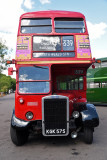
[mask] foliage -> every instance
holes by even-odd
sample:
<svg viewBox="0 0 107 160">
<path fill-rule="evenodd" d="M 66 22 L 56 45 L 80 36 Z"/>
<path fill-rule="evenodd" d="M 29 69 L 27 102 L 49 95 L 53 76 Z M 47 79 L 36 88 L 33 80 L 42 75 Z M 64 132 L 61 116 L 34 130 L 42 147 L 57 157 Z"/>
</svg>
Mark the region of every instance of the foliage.
<svg viewBox="0 0 107 160">
<path fill-rule="evenodd" d="M 6 65 L 6 57 L 5 57 L 8 53 L 8 47 L 4 44 L 6 43 L 2 42 L 1 38 L 0 41 L 0 73 L 3 73 L 1 72 L 7 68 Z"/>
<path fill-rule="evenodd" d="M 11 76 L 7 76 L 3 74 L 0 74 L 0 92 L 6 93 L 10 90 L 13 90 L 14 92 L 16 85 L 16 80 L 15 79 L 10 77 Z"/>
</svg>

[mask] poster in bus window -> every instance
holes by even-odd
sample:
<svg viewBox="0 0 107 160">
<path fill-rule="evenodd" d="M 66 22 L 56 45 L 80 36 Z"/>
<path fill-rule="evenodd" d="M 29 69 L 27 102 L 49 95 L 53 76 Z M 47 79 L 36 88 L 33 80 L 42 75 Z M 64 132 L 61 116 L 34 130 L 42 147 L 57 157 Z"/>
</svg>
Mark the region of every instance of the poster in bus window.
<svg viewBox="0 0 107 160">
<path fill-rule="evenodd" d="M 76 39 L 77 53 L 77 58 L 91 58 L 91 51 L 89 37 L 88 35 L 76 35 Z"/>
<path fill-rule="evenodd" d="M 19 36 L 17 39 L 16 54 L 16 59 L 31 59 L 31 36 Z"/>
</svg>

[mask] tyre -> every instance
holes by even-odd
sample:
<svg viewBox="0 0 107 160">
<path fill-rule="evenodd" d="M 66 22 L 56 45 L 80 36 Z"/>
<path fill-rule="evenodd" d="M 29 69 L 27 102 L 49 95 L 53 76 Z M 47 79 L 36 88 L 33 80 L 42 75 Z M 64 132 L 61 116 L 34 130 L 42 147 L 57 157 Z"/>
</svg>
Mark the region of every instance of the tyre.
<svg viewBox="0 0 107 160">
<path fill-rule="evenodd" d="M 28 139 L 28 135 L 29 135 L 27 130 L 25 131 L 21 131 L 17 130 L 11 126 L 10 129 L 10 134 L 12 142 L 17 146 L 20 146 L 26 143 Z"/>
<path fill-rule="evenodd" d="M 84 128 L 84 139 L 85 143 L 90 144 L 92 144 L 93 140 L 93 132 L 92 128 Z"/>
</svg>

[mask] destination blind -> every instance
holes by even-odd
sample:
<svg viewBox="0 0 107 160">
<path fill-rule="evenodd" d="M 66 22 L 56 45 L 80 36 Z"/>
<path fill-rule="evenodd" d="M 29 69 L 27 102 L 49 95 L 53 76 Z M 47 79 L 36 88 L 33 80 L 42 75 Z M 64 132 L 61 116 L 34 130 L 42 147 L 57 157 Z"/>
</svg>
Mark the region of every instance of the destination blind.
<svg viewBox="0 0 107 160">
<path fill-rule="evenodd" d="M 75 57 L 74 46 L 74 37 L 72 36 L 34 36 L 33 39 L 33 57 L 35 58 L 39 57 L 37 58 L 55 57 Z"/>
</svg>

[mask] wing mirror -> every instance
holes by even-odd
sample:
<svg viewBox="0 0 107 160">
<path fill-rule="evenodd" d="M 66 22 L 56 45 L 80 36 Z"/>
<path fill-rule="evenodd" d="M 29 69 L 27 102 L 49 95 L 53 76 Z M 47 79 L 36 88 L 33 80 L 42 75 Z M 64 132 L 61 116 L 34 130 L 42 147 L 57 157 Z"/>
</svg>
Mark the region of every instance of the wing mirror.
<svg viewBox="0 0 107 160">
<path fill-rule="evenodd" d="M 14 69 L 13 71 L 13 67 L 9 67 L 8 70 L 8 75 L 13 75 Z"/>
<path fill-rule="evenodd" d="M 13 72 L 17 70 L 13 70 L 13 67 L 9 67 L 8 70 L 8 75 L 13 75 Z M 7 60 L 6 63 L 9 64 L 15 64 L 15 59 L 11 59 L 13 60 Z"/>
</svg>

